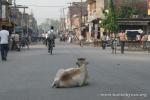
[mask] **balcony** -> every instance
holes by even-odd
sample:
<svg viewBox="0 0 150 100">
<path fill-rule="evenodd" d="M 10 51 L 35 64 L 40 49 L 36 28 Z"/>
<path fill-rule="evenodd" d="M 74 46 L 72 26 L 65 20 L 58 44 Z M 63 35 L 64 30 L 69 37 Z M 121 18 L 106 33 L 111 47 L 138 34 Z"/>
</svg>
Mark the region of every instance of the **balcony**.
<svg viewBox="0 0 150 100">
<path fill-rule="evenodd" d="M 2 6 L 1 11 L 0 17 L 1 23 L 1 25 L 4 25 L 10 27 L 12 26 L 10 19 L 9 13 L 10 13 L 9 9 L 9 5 L 11 5 L 12 1 L 13 0 L 2 0 L 1 3 L 1 8 Z"/>
<path fill-rule="evenodd" d="M 97 1 L 96 0 L 87 0 L 88 3 L 92 3 Z"/>
</svg>

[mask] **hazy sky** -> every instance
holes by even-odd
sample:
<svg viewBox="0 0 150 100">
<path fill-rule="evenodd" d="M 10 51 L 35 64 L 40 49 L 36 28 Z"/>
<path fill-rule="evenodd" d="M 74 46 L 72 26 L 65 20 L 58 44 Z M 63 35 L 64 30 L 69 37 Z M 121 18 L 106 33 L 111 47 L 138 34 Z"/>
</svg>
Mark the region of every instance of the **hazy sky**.
<svg viewBox="0 0 150 100">
<path fill-rule="evenodd" d="M 28 12 L 32 12 L 31 11 L 35 14 L 34 15 L 38 22 L 38 24 L 42 22 L 45 18 L 53 18 L 57 19 L 60 18 L 60 10 L 61 8 L 69 6 L 69 4 L 66 4 L 74 1 L 81 1 L 79 0 L 16 0 L 16 4 L 19 5 L 32 5 L 30 6 L 29 7 Z M 62 6 L 60 7 L 38 7 L 35 5 L 46 6 Z M 84 1 L 86 0 L 82 0 Z"/>
</svg>

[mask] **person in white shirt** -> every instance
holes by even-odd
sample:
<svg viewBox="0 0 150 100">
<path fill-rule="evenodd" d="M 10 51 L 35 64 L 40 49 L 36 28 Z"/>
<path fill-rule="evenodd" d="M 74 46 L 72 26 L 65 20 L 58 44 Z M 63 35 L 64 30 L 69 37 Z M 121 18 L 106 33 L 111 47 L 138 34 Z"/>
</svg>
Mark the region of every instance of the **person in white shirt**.
<svg viewBox="0 0 150 100">
<path fill-rule="evenodd" d="M 47 43 L 48 41 L 48 51 L 50 54 L 51 47 L 55 47 L 55 40 L 54 27 L 52 25 L 51 28 L 48 32 Z M 52 55 L 52 52 L 51 53 Z"/>
<path fill-rule="evenodd" d="M 9 35 L 9 31 L 6 30 L 6 26 L 2 26 L 2 30 L 0 32 L 0 38 L 1 52 L 1 57 L 2 61 L 6 61 L 7 60 L 7 56 L 9 48 L 8 45 Z"/>
</svg>

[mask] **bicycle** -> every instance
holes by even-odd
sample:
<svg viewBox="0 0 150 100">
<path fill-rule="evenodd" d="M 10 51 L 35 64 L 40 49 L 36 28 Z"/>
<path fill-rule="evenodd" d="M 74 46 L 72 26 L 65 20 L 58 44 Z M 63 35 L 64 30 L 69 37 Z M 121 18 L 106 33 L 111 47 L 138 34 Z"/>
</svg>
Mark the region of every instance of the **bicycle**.
<svg viewBox="0 0 150 100">
<path fill-rule="evenodd" d="M 53 41 L 54 40 L 50 40 L 48 43 L 48 54 L 49 52 L 52 56 L 54 44 Z"/>
</svg>

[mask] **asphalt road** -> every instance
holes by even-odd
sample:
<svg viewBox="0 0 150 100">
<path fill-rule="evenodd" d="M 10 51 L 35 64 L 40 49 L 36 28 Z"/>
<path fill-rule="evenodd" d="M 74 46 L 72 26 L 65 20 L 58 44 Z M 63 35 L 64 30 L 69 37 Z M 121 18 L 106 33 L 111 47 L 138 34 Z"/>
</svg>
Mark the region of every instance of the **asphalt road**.
<svg viewBox="0 0 150 100">
<path fill-rule="evenodd" d="M 54 55 L 48 55 L 46 46 L 40 45 L 36 45 L 32 46 L 29 50 L 24 49 L 20 52 L 10 51 L 7 62 L 0 62 L 0 100 L 150 100 L 150 55 L 146 52 L 125 52 L 125 54 L 121 54 L 118 50 L 116 55 L 111 53 L 110 49 L 102 50 L 101 48 L 88 46 L 86 47 L 80 47 L 76 45 L 70 45 L 62 43 L 58 43 L 54 49 Z M 67 68 L 75 66 L 76 59 L 80 57 L 85 57 L 89 63 L 88 68 L 90 78 L 89 79 L 89 84 L 88 86 L 72 88 L 63 88 L 59 89 L 51 88 L 50 85 L 52 82 L 58 69 L 63 68 Z"/>
</svg>

